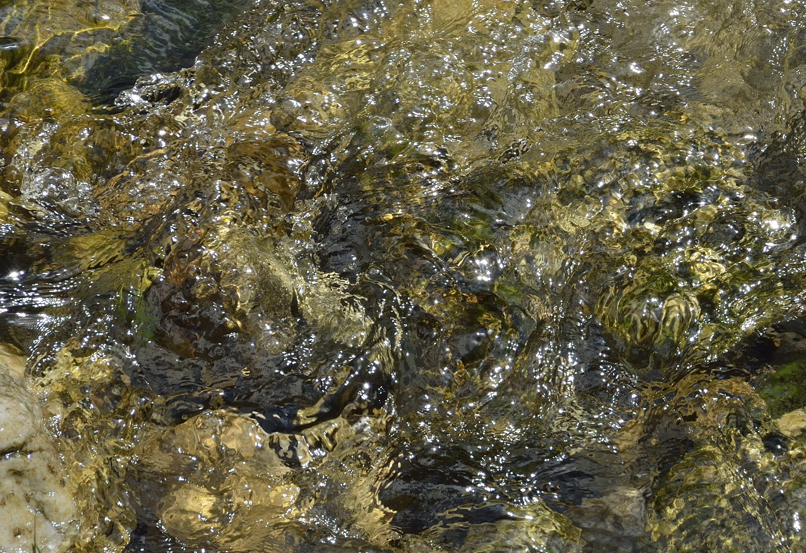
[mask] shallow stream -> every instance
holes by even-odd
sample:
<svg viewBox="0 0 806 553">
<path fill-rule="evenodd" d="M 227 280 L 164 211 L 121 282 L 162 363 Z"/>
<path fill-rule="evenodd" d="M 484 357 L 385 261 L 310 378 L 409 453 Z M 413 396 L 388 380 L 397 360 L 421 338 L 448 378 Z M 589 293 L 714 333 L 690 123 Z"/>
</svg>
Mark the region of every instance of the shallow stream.
<svg viewBox="0 0 806 553">
<path fill-rule="evenodd" d="M 799 0 L 289 0 L 13 0 L 0 3 L 0 424 L 0 514 L 9 523 L 0 533 L 0 551 L 148 552 L 771 552 L 806 551 L 800 520 L 806 517 L 806 4 Z"/>
</svg>

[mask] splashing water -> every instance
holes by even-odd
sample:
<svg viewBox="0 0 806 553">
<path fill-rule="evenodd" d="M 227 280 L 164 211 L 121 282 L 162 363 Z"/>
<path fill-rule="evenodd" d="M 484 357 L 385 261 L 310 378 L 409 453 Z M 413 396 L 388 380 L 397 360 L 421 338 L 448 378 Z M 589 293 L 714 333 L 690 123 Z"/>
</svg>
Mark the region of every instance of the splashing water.
<svg viewBox="0 0 806 553">
<path fill-rule="evenodd" d="M 0 8 L 0 142 L 3 180 L 0 189 L 0 327 L 4 332 L 2 366 L 26 367 L 24 380 L 42 405 L 30 424 L 66 499 L 48 512 L 21 490 L 18 508 L 41 514 L 37 548 L 47 551 L 802 551 L 801 519 L 806 508 L 806 376 L 804 115 L 806 3 L 790 0 L 773 2 L 396 0 L 254 2 L 101 0 L 94 3 L 17 1 Z M 5 548 L 30 551 L 26 522 Z M 4 391 L 21 389 L 23 377 L 10 369 Z M 0 469 L 28 447 L 24 440 L 0 459 Z"/>
</svg>

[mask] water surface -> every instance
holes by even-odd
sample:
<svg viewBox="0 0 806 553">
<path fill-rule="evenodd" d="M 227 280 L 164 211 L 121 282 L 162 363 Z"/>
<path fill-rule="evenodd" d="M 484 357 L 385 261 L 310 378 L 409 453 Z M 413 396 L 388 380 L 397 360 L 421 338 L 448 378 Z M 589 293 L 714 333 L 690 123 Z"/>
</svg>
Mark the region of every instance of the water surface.
<svg viewBox="0 0 806 553">
<path fill-rule="evenodd" d="M 538 2 L 471 0 L 222 3 L 100 1 L 80 21 L 73 1 L 64 0 L 45 14 L 37 2 L 0 7 L 7 39 L 3 44 L 0 327 L 7 343 L 26 352 L 28 383 L 43 402 L 83 518 L 71 523 L 75 551 L 803 551 L 800 520 L 804 513 L 806 331 L 803 175 L 806 6 L 799 2 L 614 1 Z"/>
</svg>

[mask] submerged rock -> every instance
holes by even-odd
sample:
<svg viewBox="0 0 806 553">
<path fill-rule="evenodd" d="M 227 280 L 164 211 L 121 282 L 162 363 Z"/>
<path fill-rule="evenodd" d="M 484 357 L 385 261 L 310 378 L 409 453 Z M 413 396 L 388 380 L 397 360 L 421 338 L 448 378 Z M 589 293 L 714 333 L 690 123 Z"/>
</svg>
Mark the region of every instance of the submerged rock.
<svg viewBox="0 0 806 553">
<path fill-rule="evenodd" d="M 280 446 L 282 439 L 270 439 L 255 421 L 223 411 L 213 411 L 195 417 L 163 433 L 149 437 L 139 444 L 135 453 L 137 460 L 130 468 L 138 483 L 135 488 L 143 499 L 143 505 L 153 510 L 171 536 L 194 547 L 216 547 L 236 551 L 252 550 L 260 544 L 283 542 L 278 528 L 299 516 L 305 506 L 299 504 L 300 489 L 287 478 L 291 470 L 272 446 Z"/>
<path fill-rule="evenodd" d="M 451 2 L 258 0 L 217 35 L 190 68 L 145 76 L 106 109 L 95 109 L 77 72 L 91 62 L 51 30 L 46 50 L 64 43 L 64 58 L 32 58 L 1 117 L 3 227 L 2 324 L 37 359 L 30 375 L 54 420 L 60 451 L 76 474 L 75 502 L 86 521 L 79 529 L 79 549 L 134 550 L 464 550 L 693 550 L 722 543 L 763 550 L 801 542 L 791 520 L 804 503 L 796 419 L 773 417 L 801 406 L 797 371 L 778 371 L 761 396 L 779 384 L 794 393 L 780 408 L 760 400 L 751 384 L 764 369 L 750 363 L 733 370 L 721 361 L 759 331 L 801 310 L 806 279 L 799 235 L 803 211 L 788 205 L 801 186 L 772 184 L 776 155 L 798 177 L 799 140 L 776 140 L 769 151 L 751 146 L 776 131 L 803 134 L 797 123 L 784 124 L 802 95 L 801 6 L 738 3 L 730 23 L 710 2 Z M 142 37 L 133 22 L 121 23 L 120 32 Z"/>
</svg>

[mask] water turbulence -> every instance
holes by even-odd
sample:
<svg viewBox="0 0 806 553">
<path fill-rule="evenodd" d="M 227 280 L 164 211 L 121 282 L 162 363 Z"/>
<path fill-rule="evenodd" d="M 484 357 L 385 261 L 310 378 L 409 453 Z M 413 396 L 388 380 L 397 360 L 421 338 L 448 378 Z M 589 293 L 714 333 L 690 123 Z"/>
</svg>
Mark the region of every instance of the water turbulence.
<svg viewBox="0 0 806 553">
<path fill-rule="evenodd" d="M 806 111 L 806 2 L 606 0 L 311 0 L 226 2 L 214 0 L 17 0 L 0 5 L 0 514 L 0 551 L 431 552 L 570 551 L 806 551 L 800 520 L 806 516 Z"/>
</svg>

